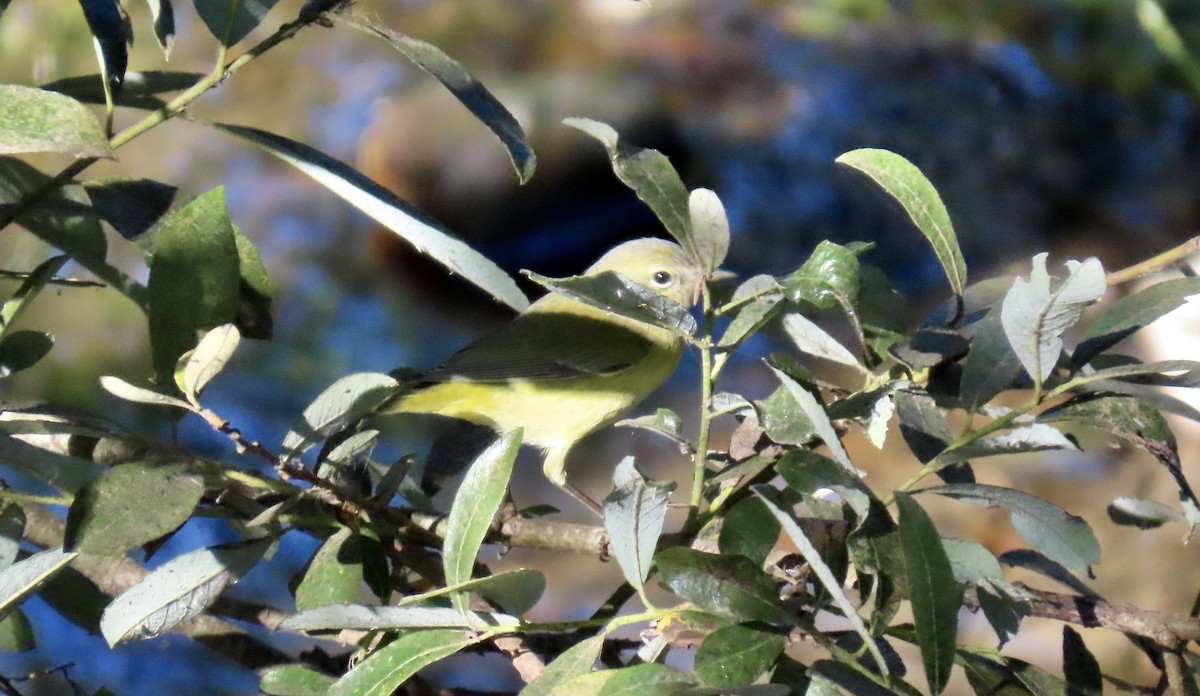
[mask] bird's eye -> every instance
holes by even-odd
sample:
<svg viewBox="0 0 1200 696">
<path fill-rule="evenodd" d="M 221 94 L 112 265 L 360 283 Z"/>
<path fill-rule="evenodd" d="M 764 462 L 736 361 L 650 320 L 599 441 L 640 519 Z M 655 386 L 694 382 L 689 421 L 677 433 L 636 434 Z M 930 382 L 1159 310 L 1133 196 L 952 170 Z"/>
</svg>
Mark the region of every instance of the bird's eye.
<svg viewBox="0 0 1200 696">
<path fill-rule="evenodd" d="M 652 279 L 655 284 L 659 286 L 666 286 L 672 281 L 673 277 L 671 273 L 660 269 L 653 274 Z"/>
</svg>

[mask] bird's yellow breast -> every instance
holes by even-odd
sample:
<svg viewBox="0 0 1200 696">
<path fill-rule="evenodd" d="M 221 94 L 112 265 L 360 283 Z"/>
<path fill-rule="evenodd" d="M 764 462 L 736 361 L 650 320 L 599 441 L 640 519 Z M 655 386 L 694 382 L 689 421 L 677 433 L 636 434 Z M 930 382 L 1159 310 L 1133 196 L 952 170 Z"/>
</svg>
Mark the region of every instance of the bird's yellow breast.
<svg viewBox="0 0 1200 696">
<path fill-rule="evenodd" d="M 457 418 L 507 431 L 524 428 L 523 441 L 546 450 L 567 447 L 591 432 L 610 422 L 642 400 L 672 374 L 682 353 L 682 341 L 675 340 L 657 346 L 643 359 L 628 368 L 612 374 L 582 376 L 556 380 L 513 380 L 493 382 L 449 381 L 428 386 L 401 397 L 389 411 L 433 414 Z"/>
</svg>

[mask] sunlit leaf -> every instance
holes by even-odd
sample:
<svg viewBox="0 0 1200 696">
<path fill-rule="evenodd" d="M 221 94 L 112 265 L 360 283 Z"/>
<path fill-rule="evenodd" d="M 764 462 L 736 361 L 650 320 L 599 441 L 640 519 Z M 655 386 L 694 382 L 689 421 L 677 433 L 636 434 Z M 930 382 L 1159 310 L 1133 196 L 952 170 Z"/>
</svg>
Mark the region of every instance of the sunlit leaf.
<svg viewBox="0 0 1200 696">
<path fill-rule="evenodd" d="M 579 676 L 590 673 L 599 657 L 605 638 L 603 633 L 576 643 L 548 664 L 541 674 L 526 686 L 521 692 L 521 696 L 548 696 L 559 686 Z"/>
<path fill-rule="evenodd" d="M 240 340 L 240 334 L 235 326 L 228 324 L 209 330 L 187 357 L 183 370 L 183 378 L 182 391 L 194 399 L 205 387 L 211 379 L 221 372 L 238 347 Z"/>
<path fill-rule="evenodd" d="M 328 696 L 388 696 L 421 669 L 479 641 L 478 635 L 460 631 L 439 629 L 407 633 L 375 652 L 338 680 L 327 692 Z"/>
<path fill-rule="evenodd" d="M 351 603 L 358 600 L 363 582 L 363 564 L 361 539 L 348 528 L 342 528 L 328 538 L 313 556 L 295 593 L 295 609 L 300 612 L 329 605 Z"/>
<path fill-rule="evenodd" d="M 64 543 L 67 548 L 93 554 L 106 555 L 120 555 L 171 532 L 188 520 L 206 489 L 200 479 L 178 465 L 161 466 L 136 464 L 124 464 L 108 471 L 78 492 L 68 512 Z"/>
<path fill-rule="evenodd" d="M 634 282 L 615 271 L 557 279 L 549 278 L 526 270 L 525 274 L 534 281 L 552 291 L 610 312 L 688 335 L 695 334 L 696 322 L 685 307 L 647 287 Z"/>
<path fill-rule="evenodd" d="M 613 491 L 603 500 L 604 524 L 609 536 L 611 549 L 627 581 L 636 588 L 640 588 L 649 574 L 653 555 L 666 518 L 668 501 L 676 486 L 674 482 L 648 482 L 636 469 L 633 457 L 626 457 L 616 467 L 613 477 Z"/>
<path fill-rule="evenodd" d="M 767 670 L 783 651 L 786 645 L 786 638 L 779 633 L 761 630 L 742 624 L 736 624 L 718 629 L 705 638 L 695 655 L 695 672 L 705 684 L 715 687 L 727 687 L 748 684 Z"/>
<path fill-rule="evenodd" d="M 900 513 L 899 531 L 906 564 L 910 597 L 913 607 L 914 623 L 925 669 L 928 686 L 932 694 L 940 694 L 945 688 L 954 660 L 957 631 L 957 613 L 961 603 L 962 587 L 956 580 L 942 541 L 929 517 L 911 497 L 898 491 L 895 497 Z"/>
<path fill-rule="evenodd" d="M 722 202 L 712 190 L 700 188 L 692 191 L 689 197 L 689 211 L 694 242 L 698 258 L 709 273 L 720 267 L 726 256 L 730 242 L 729 224 Z"/>
<path fill-rule="evenodd" d="M 387 375 L 378 373 L 356 373 L 341 378 L 328 387 L 309 405 L 293 425 L 282 444 L 284 459 L 296 459 L 319 441 L 340 430 L 346 425 L 372 412 L 394 395 L 398 386 L 396 380 Z"/>
<path fill-rule="evenodd" d="M 188 89 L 205 77 L 204 73 L 172 71 L 148 71 L 140 72 L 128 71 L 120 93 L 113 95 L 114 105 L 150 110 L 161 108 L 165 105 L 164 100 L 155 95 Z M 104 104 L 105 98 L 101 75 L 96 74 L 67 77 L 42 85 L 42 89 L 60 93 L 85 103 Z"/>
<path fill-rule="evenodd" d="M 5 617 L 30 595 L 36 591 L 51 577 L 65 568 L 67 564 L 77 556 L 77 552 L 68 552 L 58 547 L 37 553 L 11 565 L 0 571 L 0 618 Z"/>
<path fill-rule="evenodd" d="M 678 596 L 714 613 L 744 620 L 757 620 L 775 624 L 790 624 L 790 617 L 781 605 L 775 583 L 759 566 L 745 557 L 711 554 L 680 547 L 672 547 L 659 552 L 654 560 L 664 583 Z"/>
<path fill-rule="evenodd" d="M 164 394 L 147 387 L 136 386 L 114 376 L 102 376 L 99 380 L 100 385 L 107 391 L 120 398 L 132 402 L 175 407 L 185 409 L 192 409 L 191 405 L 184 401 L 175 397 Z"/>
<path fill-rule="evenodd" d="M 337 678 L 298 664 L 265 667 L 260 673 L 259 690 L 271 696 L 323 696 L 334 683 Z"/>
<path fill-rule="evenodd" d="M 1187 298 L 1200 293 L 1200 278 L 1190 277 L 1165 281 L 1115 301 L 1091 322 L 1072 355 L 1073 364 L 1080 367 L 1090 362 L 1092 358 L 1182 305 Z"/>
<path fill-rule="evenodd" d="M 857 472 L 846 452 L 824 409 L 814 396 L 796 381 L 779 369 L 771 368 L 777 377 L 808 419 L 815 433 L 828 447 L 836 460 L 850 471 Z"/>
<path fill-rule="evenodd" d="M 383 606 L 372 606 L 357 604 L 332 604 L 302 611 L 288 618 L 279 625 L 283 629 L 304 631 L 353 630 L 385 630 L 451 627 L 469 629 L 476 629 L 502 625 L 513 626 L 519 623 L 517 618 L 509 615 L 489 612 L 461 611 L 447 607 Z"/>
<path fill-rule="evenodd" d="M 775 517 L 762 501 L 756 497 L 747 497 L 736 504 L 727 512 L 718 537 L 718 547 L 723 554 L 740 554 L 752 560 L 761 566 L 778 541 L 781 528 Z"/>
</svg>

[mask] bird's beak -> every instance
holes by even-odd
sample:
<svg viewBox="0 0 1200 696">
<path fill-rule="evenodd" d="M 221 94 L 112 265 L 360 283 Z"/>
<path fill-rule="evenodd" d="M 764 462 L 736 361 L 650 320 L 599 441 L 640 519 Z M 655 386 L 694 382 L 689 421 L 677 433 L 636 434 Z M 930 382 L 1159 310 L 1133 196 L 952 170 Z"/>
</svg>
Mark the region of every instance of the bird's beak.
<svg viewBox="0 0 1200 696">
<path fill-rule="evenodd" d="M 711 281 L 720 282 L 731 280 L 737 277 L 737 273 L 724 269 L 715 269 L 710 275 L 708 279 Z"/>
</svg>

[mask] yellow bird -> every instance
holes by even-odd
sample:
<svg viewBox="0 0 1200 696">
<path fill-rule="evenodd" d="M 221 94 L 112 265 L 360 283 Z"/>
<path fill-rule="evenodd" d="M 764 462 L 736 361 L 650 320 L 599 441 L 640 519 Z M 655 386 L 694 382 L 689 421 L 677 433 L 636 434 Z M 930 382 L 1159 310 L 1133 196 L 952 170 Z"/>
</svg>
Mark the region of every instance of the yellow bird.
<svg viewBox="0 0 1200 696">
<path fill-rule="evenodd" d="M 599 514 L 602 508 L 567 481 L 564 468 L 567 454 L 576 442 L 629 411 L 673 373 L 684 350 L 685 340 L 680 333 L 606 311 L 556 293 L 548 293 L 502 328 L 463 348 L 438 367 L 418 378 L 409 390 L 384 406 L 380 412 L 437 414 L 488 426 L 502 432 L 523 428 L 523 441 L 544 451 L 543 472 L 551 481 Z M 678 244 L 661 239 L 645 238 L 625 242 L 610 250 L 584 272 L 585 277 L 612 270 L 688 308 L 696 303 L 705 277 L 702 269 Z"/>
</svg>

